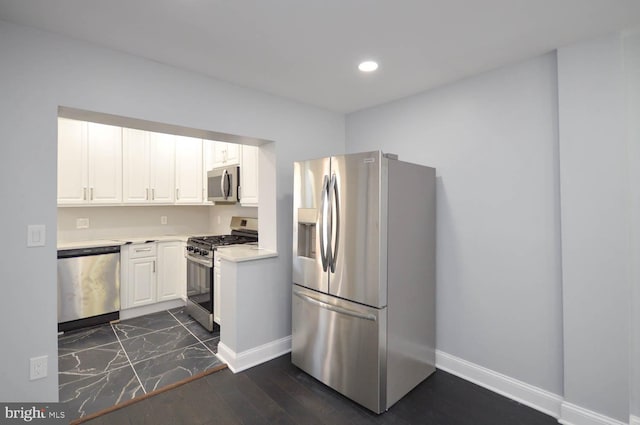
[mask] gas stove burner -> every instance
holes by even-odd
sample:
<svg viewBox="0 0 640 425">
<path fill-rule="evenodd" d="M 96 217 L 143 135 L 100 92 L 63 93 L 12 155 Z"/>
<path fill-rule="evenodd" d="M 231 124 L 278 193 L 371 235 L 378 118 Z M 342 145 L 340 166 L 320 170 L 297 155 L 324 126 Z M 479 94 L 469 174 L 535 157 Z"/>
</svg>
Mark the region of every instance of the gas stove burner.
<svg viewBox="0 0 640 425">
<path fill-rule="evenodd" d="M 189 238 L 188 242 L 206 245 L 210 247 L 231 245 L 234 244 L 242 244 L 246 243 L 257 242 L 258 238 L 255 236 L 237 235 L 232 234 L 228 235 L 221 235 L 201 236 L 193 237 Z"/>
</svg>

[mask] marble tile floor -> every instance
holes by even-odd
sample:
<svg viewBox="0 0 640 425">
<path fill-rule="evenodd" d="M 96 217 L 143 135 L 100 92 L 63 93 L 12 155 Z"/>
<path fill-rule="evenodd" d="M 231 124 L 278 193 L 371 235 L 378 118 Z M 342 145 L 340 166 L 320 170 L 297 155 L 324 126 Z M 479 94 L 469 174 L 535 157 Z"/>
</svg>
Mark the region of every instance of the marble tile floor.
<svg viewBox="0 0 640 425">
<path fill-rule="evenodd" d="M 67 410 L 72 419 L 82 417 L 189 377 L 221 364 L 216 355 L 220 332 L 210 333 L 187 315 L 182 307 L 170 310 L 109 324 L 64 333 L 58 337 L 59 401 L 67 404 Z"/>
</svg>

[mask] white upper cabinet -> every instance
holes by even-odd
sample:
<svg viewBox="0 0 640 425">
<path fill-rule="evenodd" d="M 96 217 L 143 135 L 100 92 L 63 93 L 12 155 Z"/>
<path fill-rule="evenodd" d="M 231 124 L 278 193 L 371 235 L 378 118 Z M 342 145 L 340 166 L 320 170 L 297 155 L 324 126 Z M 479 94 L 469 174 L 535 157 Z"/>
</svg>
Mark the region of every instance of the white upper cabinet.
<svg viewBox="0 0 640 425">
<path fill-rule="evenodd" d="M 150 170 L 148 133 L 144 131 L 132 129 L 123 129 L 123 203 L 146 203 L 150 198 Z"/>
<path fill-rule="evenodd" d="M 258 206 L 258 183 L 259 179 L 258 166 L 258 159 L 259 149 L 257 146 L 241 145 L 240 180 L 240 204 L 243 206 L 250 206 L 254 207 Z"/>
<path fill-rule="evenodd" d="M 203 201 L 203 160 L 202 139 L 198 139 L 184 136 L 176 136 L 176 177 L 175 204 L 201 204 Z"/>
<path fill-rule="evenodd" d="M 91 203 L 110 204 L 122 203 L 122 128 L 113 126 L 94 123 L 89 123 L 87 128 L 89 147 L 89 166 L 88 170 L 89 178 L 89 199 Z"/>
<path fill-rule="evenodd" d="M 239 164 L 240 158 L 240 145 L 236 144 L 216 141 L 214 144 L 214 163 L 212 168 L 222 167 L 229 165 Z"/>
<path fill-rule="evenodd" d="M 175 199 L 175 190 L 176 186 L 175 175 L 176 136 L 165 134 L 151 132 L 149 135 L 149 160 L 150 164 L 149 168 L 150 172 L 150 201 L 153 203 L 173 203 Z"/>
<path fill-rule="evenodd" d="M 125 128 L 123 132 L 123 203 L 160 203 L 165 204 L 174 202 L 175 176 L 175 136 Z"/>
<path fill-rule="evenodd" d="M 202 193 L 203 203 L 209 205 L 213 205 L 213 202 L 208 200 L 208 183 L 207 172 L 214 168 L 215 160 L 215 146 L 216 142 L 211 140 L 203 139 L 203 162 Z"/>
<path fill-rule="evenodd" d="M 82 204 L 87 203 L 88 171 L 88 155 L 87 151 L 88 145 L 86 135 L 86 123 L 68 119 L 58 118 L 58 179 L 57 192 L 58 204 Z"/>
<path fill-rule="evenodd" d="M 94 123 L 89 123 L 60 118 L 58 122 L 58 204 L 117 204 L 122 202 L 122 128 Z"/>
</svg>

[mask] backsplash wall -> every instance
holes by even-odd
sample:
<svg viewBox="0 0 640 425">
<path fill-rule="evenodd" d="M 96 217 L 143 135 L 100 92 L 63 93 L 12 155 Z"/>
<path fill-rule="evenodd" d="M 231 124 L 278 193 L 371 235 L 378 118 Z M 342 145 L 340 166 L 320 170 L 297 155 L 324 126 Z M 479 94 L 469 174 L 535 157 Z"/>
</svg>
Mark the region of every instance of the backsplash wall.
<svg viewBox="0 0 640 425">
<path fill-rule="evenodd" d="M 115 206 L 113 207 L 67 207 L 57 208 L 57 214 L 58 242 L 67 242 L 128 237 L 139 237 L 169 235 L 183 235 L 206 234 L 211 231 L 209 210 L 216 207 L 198 206 L 129 206 L 123 207 Z M 89 227 L 85 229 L 77 229 L 77 219 L 89 219 Z M 167 216 L 167 225 L 161 224 L 161 216 Z"/>
<path fill-rule="evenodd" d="M 258 218 L 258 207 L 243 207 L 236 205 L 217 205 L 210 208 L 209 209 L 210 230 L 212 234 L 224 234 L 229 233 L 231 218 L 233 216 L 251 217 Z"/>
</svg>

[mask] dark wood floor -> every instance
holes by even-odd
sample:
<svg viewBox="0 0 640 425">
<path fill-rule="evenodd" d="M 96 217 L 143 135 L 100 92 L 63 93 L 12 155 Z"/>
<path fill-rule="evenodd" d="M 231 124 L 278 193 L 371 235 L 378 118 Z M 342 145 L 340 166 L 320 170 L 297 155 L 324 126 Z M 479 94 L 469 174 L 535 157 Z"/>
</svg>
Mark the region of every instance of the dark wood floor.
<svg viewBox="0 0 640 425">
<path fill-rule="evenodd" d="M 354 403 L 315 380 L 292 365 L 289 354 L 235 375 L 226 369 L 87 422 L 88 425 L 189 424 L 203 425 L 224 424 L 383 424 L 500 425 L 546 425 L 557 424 L 557 420 L 551 417 L 442 371 L 438 371 L 412 391 L 384 414 L 376 415 Z"/>
</svg>

